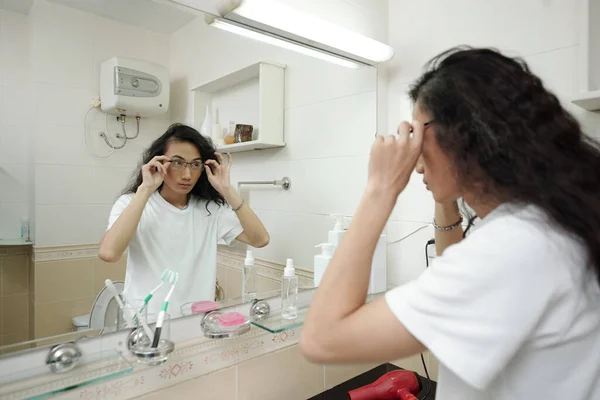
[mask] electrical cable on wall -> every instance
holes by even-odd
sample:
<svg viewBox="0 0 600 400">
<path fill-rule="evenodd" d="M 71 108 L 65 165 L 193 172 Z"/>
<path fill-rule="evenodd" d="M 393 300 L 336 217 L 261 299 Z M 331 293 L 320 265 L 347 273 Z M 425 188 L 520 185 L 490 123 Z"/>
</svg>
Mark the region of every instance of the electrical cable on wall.
<svg viewBox="0 0 600 400">
<path fill-rule="evenodd" d="M 431 391 L 432 385 L 430 377 L 425 362 L 423 353 L 420 354 L 420 355 L 422 362 L 423 367 L 428 381 L 428 388 L 426 393 L 421 400 L 425 400 L 429 395 Z M 435 245 L 435 239 L 432 238 L 427 242 L 425 246 L 426 268 L 430 267 L 429 266 L 429 262 L 428 247 L 431 245 Z"/>
<path fill-rule="evenodd" d="M 111 157 L 115 152 L 114 146 L 111 146 L 111 150 L 110 154 L 106 156 L 102 156 L 95 153 L 92 149 L 88 141 L 88 131 L 87 122 L 88 116 L 91 110 L 99 107 L 99 99 L 95 98 L 92 102 L 85 115 L 84 120 L 84 129 L 83 133 L 84 137 L 84 142 L 89 152 L 95 157 L 99 159 L 107 159 Z M 102 132 L 99 134 L 101 135 L 104 133 Z"/>
</svg>

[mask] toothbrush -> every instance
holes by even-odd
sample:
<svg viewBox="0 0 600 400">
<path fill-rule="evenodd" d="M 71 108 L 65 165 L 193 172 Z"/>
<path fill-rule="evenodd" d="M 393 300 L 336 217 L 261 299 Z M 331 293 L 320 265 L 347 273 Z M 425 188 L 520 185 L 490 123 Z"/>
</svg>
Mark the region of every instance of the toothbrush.
<svg viewBox="0 0 600 400">
<path fill-rule="evenodd" d="M 134 313 L 134 324 L 133 326 L 141 325 L 143 329 L 149 340 L 153 337 L 153 333 L 149 326 L 148 326 L 146 322 L 134 307 L 131 307 Z M 125 302 L 126 303 L 131 304 L 133 304 L 129 302 L 124 294 L 121 294 L 121 296 Z"/>
<path fill-rule="evenodd" d="M 178 278 L 179 273 L 174 273 L 169 279 L 172 286 L 167 295 L 164 301 L 156 324 L 154 336 L 151 348 L 157 348 L 159 343 L 162 327 L 170 298 L 175 288 Z"/>
<path fill-rule="evenodd" d="M 110 279 L 106 279 L 105 284 L 108 289 L 116 300 L 120 308 L 123 312 L 123 316 L 126 322 L 130 327 L 134 327 L 136 325 L 128 310 L 126 310 L 121 296 L 117 291 L 117 290 L 113 283 Z M 149 339 L 152 337 L 152 332 L 148 326 L 134 309 L 135 314 L 135 318 L 141 323 L 144 330 Z"/>
<path fill-rule="evenodd" d="M 167 283 L 171 282 L 171 279 L 176 273 L 170 270 L 166 269 L 162 274 L 160 280 L 161 278 L 161 283 L 149 293 L 144 300 L 144 304 L 142 306 L 140 310 L 140 313 L 142 313 L 153 296 L 165 283 Z"/>
<path fill-rule="evenodd" d="M 123 312 L 123 316 L 125 319 L 126 323 L 130 325 L 130 326 L 134 326 L 134 323 L 132 318 L 130 314 L 125 309 L 124 304 L 113 283 L 110 279 L 106 279 L 105 282 L 106 287 L 107 287 L 113 296 L 116 300 L 120 308 Z"/>
</svg>

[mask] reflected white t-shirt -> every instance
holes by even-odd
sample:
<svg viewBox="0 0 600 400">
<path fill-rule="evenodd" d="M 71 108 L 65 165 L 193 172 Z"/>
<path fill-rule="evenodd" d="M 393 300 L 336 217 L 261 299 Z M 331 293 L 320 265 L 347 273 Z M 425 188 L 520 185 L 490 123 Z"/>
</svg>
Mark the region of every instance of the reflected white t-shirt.
<svg viewBox="0 0 600 400">
<path fill-rule="evenodd" d="M 211 201 L 206 209 L 207 201 L 191 200 L 185 209 L 180 209 L 167 202 L 157 191 L 152 194 L 144 208 L 139 224 L 128 248 L 128 254 L 124 293 L 127 298 L 133 301 L 142 300 L 160 283 L 160 278 L 164 270 L 168 269 L 179 273 L 179 278 L 169 304 L 168 312 L 173 316 L 180 315 L 180 305 L 189 302 L 203 300 L 214 300 L 215 291 L 217 256 L 217 243 L 224 243 L 229 245 L 242 233 L 243 229 L 235 213 L 227 206 L 219 206 Z M 133 193 L 120 196 L 111 210 L 107 231 L 114 223 L 133 199 Z M 150 300 L 148 313 L 158 313 L 171 285 L 164 285 Z"/>
<path fill-rule="evenodd" d="M 589 271 L 587 250 L 580 241 L 549 222 L 545 214 L 534 206 L 520 207 L 503 204 L 481 221 L 473 232 L 463 241 L 447 248 L 418 279 L 388 292 L 386 298 L 389 307 L 406 328 L 434 354 L 440 362 L 436 400 L 553 399 L 585 400 L 600 399 L 600 289 L 597 278 Z"/>
</svg>

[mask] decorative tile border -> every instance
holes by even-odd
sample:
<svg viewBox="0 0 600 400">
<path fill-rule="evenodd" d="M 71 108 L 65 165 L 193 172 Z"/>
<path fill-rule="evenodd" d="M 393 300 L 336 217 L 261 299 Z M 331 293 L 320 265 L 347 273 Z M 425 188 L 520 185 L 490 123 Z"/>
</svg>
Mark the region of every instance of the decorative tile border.
<svg viewBox="0 0 600 400">
<path fill-rule="evenodd" d="M 281 281 L 285 265 L 277 262 L 256 258 L 255 263 L 258 275 L 267 278 L 272 279 L 277 281 Z M 219 247 L 217 259 L 217 264 L 231 268 L 241 270 L 243 267 L 245 256 L 244 254 Z M 312 270 L 304 268 L 296 267 L 296 273 L 299 278 L 299 282 L 300 286 L 312 286 L 314 274 Z"/>
<path fill-rule="evenodd" d="M 98 244 L 88 244 L 86 245 L 49 246 L 34 246 L 33 256 L 34 262 L 53 261 L 72 259 L 89 258 L 98 258 Z"/>
</svg>

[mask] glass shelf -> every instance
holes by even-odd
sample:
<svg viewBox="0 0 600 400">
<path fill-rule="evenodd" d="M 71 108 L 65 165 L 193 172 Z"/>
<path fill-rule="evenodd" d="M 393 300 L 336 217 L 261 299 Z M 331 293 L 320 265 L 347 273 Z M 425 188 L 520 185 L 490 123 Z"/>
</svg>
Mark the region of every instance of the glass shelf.
<svg viewBox="0 0 600 400">
<path fill-rule="evenodd" d="M 298 308 L 298 316 L 292 320 L 283 319 L 281 315 L 281 309 L 271 310 L 268 317 L 263 320 L 251 321 L 252 324 L 271 333 L 279 333 L 302 326 L 306 318 L 310 304 L 310 299 L 304 299 L 305 301 L 300 304 Z M 369 303 L 378 297 L 384 294 L 383 292 L 381 293 L 369 294 L 366 299 L 366 303 Z"/>
<path fill-rule="evenodd" d="M 34 367 L 24 371 L 0 374 L 0 399 L 30 399 L 38 400 L 50 398 L 69 391 L 75 389 L 94 384 L 125 375 L 133 371 L 133 366 L 121 354 L 114 350 L 110 350 L 88 355 L 83 355 L 78 366 L 69 372 L 60 374 L 52 373 L 47 366 Z"/>
<path fill-rule="evenodd" d="M 5 246 L 19 246 L 32 245 L 33 243 L 32 241 L 21 238 L 17 238 L 15 239 L 0 239 L 0 247 Z"/>
<path fill-rule="evenodd" d="M 252 321 L 252 324 L 265 330 L 271 333 L 279 333 L 302 326 L 305 320 L 308 311 L 308 307 L 298 310 L 298 315 L 294 320 L 283 319 L 281 315 L 281 310 L 276 310 L 269 315 L 266 319 L 258 321 Z"/>
</svg>

